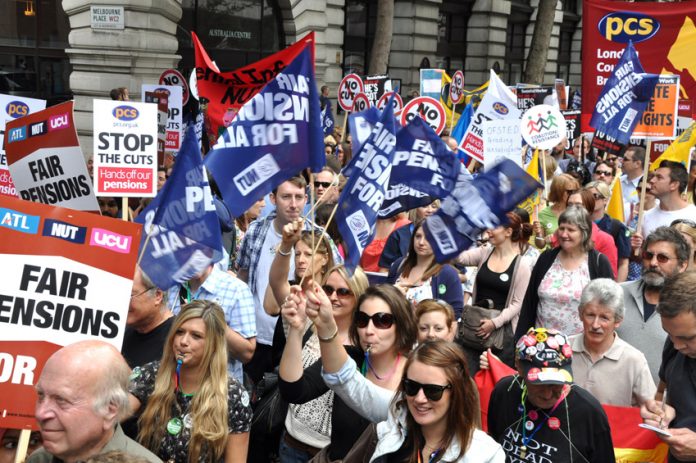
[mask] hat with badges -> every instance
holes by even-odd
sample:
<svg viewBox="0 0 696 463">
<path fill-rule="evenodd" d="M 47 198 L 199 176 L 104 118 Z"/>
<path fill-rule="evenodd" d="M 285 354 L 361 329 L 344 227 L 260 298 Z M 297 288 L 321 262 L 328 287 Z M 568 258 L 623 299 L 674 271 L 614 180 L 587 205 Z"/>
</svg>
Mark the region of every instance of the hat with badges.
<svg viewBox="0 0 696 463">
<path fill-rule="evenodd" d="M 516 347 L 516 356 L 520 363 L 525 382 L 529 384 L 569 384 L 573 381 L 571 368 L 572 354 L 572 349 L 566 336 L 555 329 L 537 328 L 531 327 L 518 341 Z"/>
</svg>

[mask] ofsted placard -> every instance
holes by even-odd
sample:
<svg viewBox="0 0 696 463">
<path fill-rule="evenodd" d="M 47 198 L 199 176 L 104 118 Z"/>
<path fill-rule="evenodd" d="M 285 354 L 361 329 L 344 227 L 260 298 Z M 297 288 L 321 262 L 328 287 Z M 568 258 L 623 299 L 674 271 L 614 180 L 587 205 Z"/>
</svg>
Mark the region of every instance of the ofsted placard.
<svg viewBox="0 0 696 463">
<path fill-rule="evenodd" d="M 100 100 L 94 100 L 94 177 L 96 196 L 152 197 L 156 195 L 157 145 L 157 108 L 156 104 Z"/>
</svg>

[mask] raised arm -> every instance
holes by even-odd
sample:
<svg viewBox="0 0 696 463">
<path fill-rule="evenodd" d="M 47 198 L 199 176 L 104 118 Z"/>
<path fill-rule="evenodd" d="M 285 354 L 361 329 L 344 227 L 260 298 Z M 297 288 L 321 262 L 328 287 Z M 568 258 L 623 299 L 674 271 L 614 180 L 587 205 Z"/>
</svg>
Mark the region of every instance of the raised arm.
<svg viewBox="0 0 696 463">
<path fill-rule="evenodd" d="M 272 294 L 266 293 L 264 299 L 264 310 L 270 315 L 278 315 L 280 312 L 280 305 L 290 294 L 289 274 L 290 262 L 294 245 L 300 238 L 303 227 L 303 223 L 301 219 L 285 224 L 282 231 L 282 238 L 271 266 L 269 274 L 269 287 Z"/>
</svg>

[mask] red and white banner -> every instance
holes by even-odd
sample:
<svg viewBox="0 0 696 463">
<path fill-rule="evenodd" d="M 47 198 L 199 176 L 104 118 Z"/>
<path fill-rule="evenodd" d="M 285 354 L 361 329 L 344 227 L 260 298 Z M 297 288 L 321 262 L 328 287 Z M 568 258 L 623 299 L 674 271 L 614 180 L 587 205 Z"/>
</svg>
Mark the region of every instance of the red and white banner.
<svg viewBox="0 0 696 463">
<path fill-rule="evenodd" d="M 5 197 L 0 197 L 0 274 L 0 408 L 0 428 L 35 428 L 34 411 L 36 396 L 34 388 L 47 358 L 61 347 L 81 340 L 100 339 L 121 350 L 141 232 L 141 225 L 77 211 Z"/>
<path fill-rule="evenodd" d="M 86 164 L 79 142 L 73 119 L 73 102 L 69 101 L 26 116 L 7 123 L 5 145 L 9 169 L 18 192 L 18 196 L 26 200 L 87 211 L 99 211 Z"/>
<path fill-rule="evenodd" d="M 150 103 L 139 103 L 118 101 L 94 100 L 94 172 L 95 192 L 99 196 L 146 197 L 156 197 L 157 147 L 157 105 Z"/>
<path fill-rule="evenodd" d="M 13 120 L 44 109 L 46 105 L 46 101 L 37 99 L 21 97 L 10 95 L 0 94 L 0 195 L 17 197 L 17 192 L 8 169 L 6 156 L 4 148 L 5 125 L 7 120 Z"/>
<path fill-rule="evenodd" d="M 676 74 L 680 75 L 681 98 L 696 99 L 696 71 L 693 58 L 696 45 L 696 33 L 694 29 L 696 22 L 696 2 L 677 2 L 668 4 L 656 2 L 620 2 L 608 0 L 584 0 L 583 5 L 583 50 L 582 63 L 583 67 L 582 92 L 582 132 L 592 131 L 589 124 L 594 108 L 605 82 L 611 74 L 629 40 L 633 42 L 635 48 L 639 54 L 640 61 L 646 73 L 661 74 Z"/>
<path fill-rule="evenodd" d="M 180 149 L 183 133 L 182 110 L 182 87 L 177 85 L 168 86 L 164 85 L 142 85 L 142 100 L 145 101 L 145 92 L 163 93 L 167 95 L 167 105 L 168 103 L 166 130 L 165 151 L 176 153 Z"/>
</svg>

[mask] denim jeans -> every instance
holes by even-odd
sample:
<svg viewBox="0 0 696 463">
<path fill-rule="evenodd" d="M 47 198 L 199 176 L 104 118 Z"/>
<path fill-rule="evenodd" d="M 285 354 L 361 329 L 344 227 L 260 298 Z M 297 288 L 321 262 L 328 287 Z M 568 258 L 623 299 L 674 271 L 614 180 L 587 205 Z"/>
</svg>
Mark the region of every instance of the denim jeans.
<svg viewBox="0 0 696 463">
<path fill-rule="evenodd" d="M 280 441 L 279 450 L 280 463 L 305 463 L 312 458 L 312 455 L 307 452 L 300 450 L 294 448 L 288 445 L 285 439 L 285 435 L 287 431 L 283 431 Z"/>
</svg>

